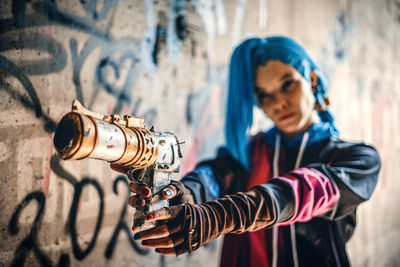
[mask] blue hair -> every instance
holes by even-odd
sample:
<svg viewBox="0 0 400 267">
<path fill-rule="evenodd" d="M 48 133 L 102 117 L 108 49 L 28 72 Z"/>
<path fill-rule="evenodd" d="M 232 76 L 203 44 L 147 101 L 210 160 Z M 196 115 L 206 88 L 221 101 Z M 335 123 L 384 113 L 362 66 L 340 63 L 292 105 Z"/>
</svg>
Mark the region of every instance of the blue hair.
<svg viewBox="0 0 400 267">
<path fill-rule="evenodd" d="M 254 91 L 255 69 L 260 65 L 264 65 L 270 60 L 278 60 L 291 66 L 297 70 L 307 81 L 311 82 L 311 71 L 315 71 L 318 76 L 318 81 L 314 93 L 315 100 L 326 110 L 317 112 L 321 120 L 328 123 L 332 126 L 333 132 L 339 133 L 334 125 L 334 120 L 333 116 L 324 103 L 324 99 L 327 89 L 326 80 L 319 68 L 314 62 L 304 48 L 292 39 L 286 37 L 276 36 L 277 37 L 259 38 L 254 38 L 248 39 L 241 43 L 234 51 L 230 61 L 228 86 L 229 86 L 227 105 L 225 134 L 226 140 L 226 147 L 231 154 L 246 167 L 249 168 L 249 160 L 247 150 L 249 139 L 248 131 L 253 123 L 253 107 L 258 105 Z"/>
</svg>

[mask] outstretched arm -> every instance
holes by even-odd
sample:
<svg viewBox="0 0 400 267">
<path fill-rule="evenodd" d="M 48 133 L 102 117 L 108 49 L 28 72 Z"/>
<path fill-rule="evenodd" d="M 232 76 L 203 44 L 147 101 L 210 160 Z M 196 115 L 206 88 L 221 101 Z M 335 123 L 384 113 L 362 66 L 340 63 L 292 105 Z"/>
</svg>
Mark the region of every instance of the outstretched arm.
<svg viewBox="0 0 400 267">
<path fill-rule="evenodd" d="M 219 199 L 201 204 L 188 204 L 166 208 L 149 213 L 147 220 L 165 220 L 169 221 L 152 229 L 137 233 L 135 237 L 142 240 L 143 245 L 156 248 L 161 253 L 167 255 L 178 255 L 192 251 L 223 234 L 230 233 L 241 233 L 247 231 L 253 231 L 271 226 L 275 223 L 285 225 L 297 222 L 305 222 L 317 216 L 322 216 L 328 219 L 337 219 L 347 214 L 352 210 L 362 201 L 368 199 L 374 189 L 380 164 L 378 155 L 373 148 L 363 145 L 350 145 L 333 151 L 332 161 L 325 164 L 314 164 L 307 167 L 294 170 L 280 177 L 275 177 L 265 184 L 252 188 L 249 192 L 232 194 Z"/>
</svg>

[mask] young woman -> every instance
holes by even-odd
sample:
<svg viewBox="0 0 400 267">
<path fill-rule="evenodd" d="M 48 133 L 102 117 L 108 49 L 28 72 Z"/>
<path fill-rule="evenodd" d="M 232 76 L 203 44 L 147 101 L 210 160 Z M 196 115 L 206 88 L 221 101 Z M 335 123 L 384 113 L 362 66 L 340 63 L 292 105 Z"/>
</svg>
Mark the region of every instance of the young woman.
<svg viewBox="0 0 400 267">
<path fill-rule="evenodd" d="M 325 79 L 317 66 L 304 49 L 292 39 L 284 37 L 269 37 L 264 39 L 254 38 L 246 40 L 235 49 L 230 62 L 228 105 L 226 119 L 226 146 L 220 149 L 216 159 L 202 162 L 179 182 L 175 182 L 164 189 L 163 194 L 174 204 L 185 203 L 151 212 L 147 216 L 147 221 L 166 220 L 155 228 L 136 233 L 135 238 L 141 240 L 144 246 L 153 247 L 163 255 L 178 255 L 193 251 L 221 235 L 225 235 L 221 266 L 350 266 L 344 246 L 352 234 L 356 223 L 356 207 L 370 197 L 376 184 L 380 165 L 380 159 L 375 149 L 362 143 L 349 143 L 340 139 L 332 115 L 327 108 L 326 87 Z M 252 137 L 247 133 L 252 124 L 254 105 L 258 105 L 276 126 L 264 133 Z M 138 194 L 130 198 L 130 205 L 134 207 L 144 205 L 143 199 L 150 196 L 149 189 L 131 183 L 130 189 Z"/>
</svg>

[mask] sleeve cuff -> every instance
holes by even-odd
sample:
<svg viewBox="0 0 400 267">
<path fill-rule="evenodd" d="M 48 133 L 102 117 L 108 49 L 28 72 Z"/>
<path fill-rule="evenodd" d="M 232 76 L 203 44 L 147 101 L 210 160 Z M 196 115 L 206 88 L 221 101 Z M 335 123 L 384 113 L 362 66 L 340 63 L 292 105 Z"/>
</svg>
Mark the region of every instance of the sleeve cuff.
<svg viewBox="0 0 400 267">
<path fill-rule="evenodd" d="M 285 182 L 278 179 L 273 179 L 267 183 L 260 186 L 266 189 L 270 194 L 273 199 L 276 208 L 277 218 L 277 223 L 283 222 L 289 220 L 294 215 L 295 207 L 295 200 L 294 195 L 290 192 L 292 192 L 292 188 L 287 184 Z"/>
</svg>

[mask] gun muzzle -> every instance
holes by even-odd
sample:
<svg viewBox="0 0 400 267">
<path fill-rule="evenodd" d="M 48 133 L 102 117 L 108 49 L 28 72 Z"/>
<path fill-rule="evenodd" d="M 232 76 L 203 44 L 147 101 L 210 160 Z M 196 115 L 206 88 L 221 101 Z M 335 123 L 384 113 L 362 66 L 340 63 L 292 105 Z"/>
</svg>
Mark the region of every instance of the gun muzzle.
<svg viewBox="0 0 400 267">
<path fill-rule="evenodd" d="M 139 118 L 126 115 L 122 119 L 117 115 L 104 116 L 93 112 L 84 108 L 79 101 L 75 100 L 72 107 L 72 111 L 64 116 L 61 120 L 56 129 L 54 137 L 54 145 L 61 158 L 67 160 L 81 159 L 89 157 L 111 162 L 115 162 L 138 169 L 142 169 L 154 164 L 158 155 L 158 145 L 156 138 L 153 133 L 145 128 L 143 118 Z"/>
</svg>

